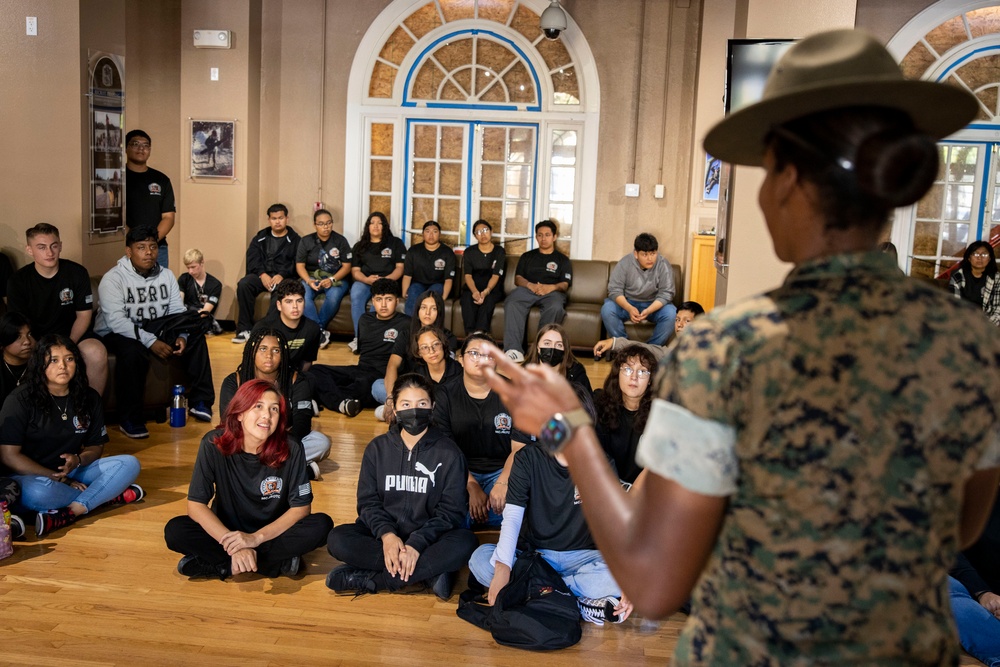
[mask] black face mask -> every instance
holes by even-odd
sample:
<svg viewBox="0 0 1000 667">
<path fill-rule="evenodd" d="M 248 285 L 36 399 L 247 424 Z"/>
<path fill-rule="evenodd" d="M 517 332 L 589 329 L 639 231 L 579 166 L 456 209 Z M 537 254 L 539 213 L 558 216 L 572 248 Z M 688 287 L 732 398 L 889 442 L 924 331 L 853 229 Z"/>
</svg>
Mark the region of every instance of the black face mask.
<svg viewBox="0 0 1000 667">
<path fill-rule="evenodd" d="M 539 348 L 539 360 L 543 363 L 552 367 L 558 367 L 563 360 L 565 355 L 565 351 L 554 347 L 552 348 Z"/>
<path fill-rule="evenodd" d="M 397 411 L 395 414 L 396 420 L 405 431 L 411 435 L 416 435 L 422 432 L 428 428 L 431 422 L 433 410 L 429 408 L 413 408 Z"/>
</svg>

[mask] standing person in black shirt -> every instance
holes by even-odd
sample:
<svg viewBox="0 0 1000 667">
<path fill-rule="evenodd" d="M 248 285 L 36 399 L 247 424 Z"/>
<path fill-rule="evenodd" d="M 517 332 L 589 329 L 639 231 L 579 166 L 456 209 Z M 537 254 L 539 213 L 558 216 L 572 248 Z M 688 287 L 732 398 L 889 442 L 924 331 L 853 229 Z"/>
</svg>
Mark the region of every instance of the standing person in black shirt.
<svg viewBox="0 0 1000 667">
<path fill-rule="evenodd" d="M 620 479 L 629 484 L 634 483 L 642 469 L 635 460 L 635 454 L 651 408 L 654 390 L 651 380 L 657 369 L 657 360 L 645 346 L 633 343 L 614 354 L 611 369 L 602 389 L 595 392 L 594 399 L 596 413 L 595 428 L 599 442 L 604 450 L 613 460 Z"/>
<path fill-rule="evenodd" d="M 425 583 L 442 601 L 450 598 L 455 575 L 475 549 L 478 540 L 472 532 L 461 527 L 467 504 L 465 459 L 456 444 L 431 424 L 434 402 L 431 382 L 417 375 L 407 374 L 400 377 L 393 391 L 393 402 L 397 407 L 396 421 L 387 433 L 377 437 L 365 447 L 357 488 L 358 519 L 355 523 L 340 525 L 329 533 L 328 546 L 329 553 L 346 564 L 330 571 L 326 586 L 339 593 L 374 593 L 380 590 L 396 591 L 410 583 Z"/>
<path fill-rule="evenodd" d="M 505 251 L 502 246 L 494 244 L 492 240 L 492 226 L 485 220 L 480 219 L 474 223 L 473 234 L 479 243 L 466 249 L 463 254 L 463 272 L 466 289 L 462 291 L 460 298 L 464 328 L 467 334 L 476 331 L 490 331 L 492 319 L 496 303 L 504 299 L 503 282 L 506 263 Z"/>
<path fill-rule="evenodd" d="M 590 396 L 593 392 L 591 383 L 584 367 L 575 357 L 572 352 L 568 335 L 563 327 L 555 322 L 540 327 L 536 340 L 531 346 L 526 359 L 526 363 L 540 363 L 553 367 L 571 382 L 581 387 Z"/>
<path fill-rule="evenodd" d="M 556 249 L 557 227 L 552 220 L 543 220 L 535 226 L 535 236 L 539 247 L 522 255 L 517 264 L 514 289 L 505 300 L 504 350 L 506 355 L 517 363 L 524 362 L 524 338 L 529 309 L 536 304 L 541 307 L 540 327 L 552 322 L 561 323 L 565 316 L 566 293 L 572 282 L 572 266 L 570 260 Z"/>
<path fill-rule="evenodd" d="M 333 215 L 323 208 L 314 213 L 315 232 L 301 238 L 296 255 L 296 270 L 305 287 L 305 316 L 319 326 L 322 335 L 320 349 L 325 348 L 329 344 L 330 336 L 327 326 L 337 313 L 341 303 L 349 288 L 348 278 L 351 272 L 352 249 L 346 238 L 333 230 Z M 323 305 L 318 311 L 315 302 L 320 294 L 324 295 Z"/>
<path fill-rule="evenodd" d="M 164 173 L 148 167 L 147 163 L 151 150 L 151 140 L 148 134 L 139 128 L 126 133 L 126 156 L 125 187 L 126 193 L 125 220 L 127 228 L 150 226 L 157 230 L 158 262 L 163 268 L 168 268 L 168 246 L 166 237 L 174 226 L 176 207 L 171 181 Z"/>
<path fill-rule="evenodd" d="M 321 336 L 318 325 L 303 316 L 305 288 L 300 281 L 288 280 L 281 283 L 274 289 L 272 296 L 277 309 L 255 325 L 254 330 L 260 327 L 276 329 L 283 333 L 288 343 L 289 362 L 294 370 L 301 373 L 308 371 L 312 364 L 317 359 Z"/>
<path fill-rule="evenodd" d="M 189 577 L 226 577 L 247 572 L 257 572 L 266 577 L 293 576 L 300 570 L 302 556 L 323 544 L 334 523 L 327 514 L 311 512 L 312 493 L 301 445 L 286 433 L 288 414 L 286 403 L 269 381 L 255 379 L 242 384 L 230 402 L 221 427 L 206 434 L 201 442 L 188 492 L 188 514 L 170 519 L 163 532 L 169 549 L 184 554 L 178 564 L 178 572 Z"/>
<path fill-rule="evenodd" d="M 469 467 L 467 486 L 469 497 L 469 514 L 467 524 L 500 525 L 514 452 L 524 446 L 525 436 L 514 435 L 513 426 L 509 413 L 497 394 L 490 389 L 483 367 L 493 367 L 495 362 L 482 348 L 487 343 L 492 343 L 492 338 L 484 332 L 476 332 L 466 338 L 460 351 L 459 360 L 463 367 L 463 378 L 443 386 L 436 396 L 434 422 L 447 436 L 455 441 L 465 456 Z"/>
<path fill-rule="evenodd" d="M 295 231 L 287 227 L 288 210 L 283 204 L 275 203 L 266 210 L 269 227 L 258 232 L 249 244 L 246 254 L 247 273 L 237 284 L 238 315 L 237 334 L 232 340 L 233 343 L 246 343 L 252 327 L 256 296 L 262 292 L 271 291 L 285 279 L 297 277 L 295 259 L 300 237 Z"/>
<path fill-rule="evenodd" d="M 0 405 L 19 383 L 21 379 L 36 345 L 35 339 L 32 335 L 29 320 L 20 313 L 12 311 L 4 314 L 0 319 L 0 346 L 3 356 L 3 366 L 0 370 Z"/>
<path fill-rule="evenodd" d="M 450 294 L 455 273 L 456 260 L 453 250 L 440 242 L 440 225 L 435 221 L 431 220 L 424 223 L 422 230 L 423 242 L 411 246 L 406 256 L 402 281 L 402 296 L 405 301 L 404 314 L 411 316 L 416 306 L 418 297 L 428 290 L 436 292 L 441 295 L 442 299 L 447 299 Z"/>
<path fill-rule="evenodd" d="M 350 349 L 358 354 L 359 323 L 372 296 L 372 288 L 375 281 L 381 278 L 387 278 L 397 282 L 402 278 L 406 253 L 406 249 L 402 241 L 394 237 L 384 214 L 380 212 L 373 212 L 367 217 L 361 239 L 352 250 L 353 260 L 351 271 L 354 282 L 351 287 L 351 309 L 355 338 L 349 344 Z"/>
<path fill-rule="evenodd" d="M 222 292 L 222 286 L 221 282 L 205 270 L 203 253 L 198 248 L 192 248 L 185 252 L 182 259 L 187 272 L 178 276 L 178 285 L 181 290 L 185 307 L 202 315 L 211 318 L 212 325 L 211 334 L 218 334 L 222 332 L 221 327 L 214 317 L 213 313 L 219 302 Z"/>
<path fill-rule="evenodd" d="M 371 287 L 374 312 L 364 314 L 359 324 L 359 336 L 358 349 L 360 356 L 357 366 L 331 366 L 315 364 L 307 374 L 314 388 L 316 399 L 327 408 L 336 410 L 350 417 L 355 417 L 366 406 L 374 407 L 376 403 L 372 395 L 373 383 L 384 376 L 387 363 L 397 340 L 409 338 L 409 322 L 406 316 L 396 311 L 399 295 L 399 282 L 389 279 L 380 279 L 375 281 Z"/>
<path fill-rule="evenodd" d="M 93 295 L 88 271 L 80 264 L 61 258 L 62 247 L 58 227 L 45 223 L 40 223 L 26 230 L 26 252 L 33 261 L 11 275 L 8 285 L 8 310 L 21 312 L 31 324 L 33 334 L 37 339 L 49 334 L 57 334 L 68 337 L 77 344 L 86 363 L 89 384 L 101 395 L 105 389 L 108 369 L 106 347 L 92 332 L 93 314 Z"/>
</svg>

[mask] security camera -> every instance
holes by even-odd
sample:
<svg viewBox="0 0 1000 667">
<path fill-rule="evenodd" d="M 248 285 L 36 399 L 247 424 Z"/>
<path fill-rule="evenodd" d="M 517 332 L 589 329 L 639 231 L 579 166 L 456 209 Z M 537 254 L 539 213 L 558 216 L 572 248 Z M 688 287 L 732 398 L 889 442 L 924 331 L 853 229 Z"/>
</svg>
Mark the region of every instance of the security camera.
<svg viewBox="0 0 1000 667">
<path fill-rule="evenodd" d="M 567 29 L 567 17 L 558 0 L 551 0 L 550 6 L 544 10 L 540 17 L 540 27 L 546 37 L 551 40 L 555 40 L 559 38 L 560 33 Z"/>
</svg>

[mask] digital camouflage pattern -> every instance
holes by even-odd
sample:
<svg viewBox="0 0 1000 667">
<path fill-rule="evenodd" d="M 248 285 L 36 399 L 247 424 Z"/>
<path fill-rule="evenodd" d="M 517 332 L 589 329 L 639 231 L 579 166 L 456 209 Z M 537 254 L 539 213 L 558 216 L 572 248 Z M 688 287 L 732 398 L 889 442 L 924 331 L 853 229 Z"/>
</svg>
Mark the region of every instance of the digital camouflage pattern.
<svg viewBox="0 0 1000 667">
<path fill-rule="evenodd" d="M 693 612 L 675 650 L 678 664 L 748 665 L 957 664 L 958 645 L 949 610 L 945 575 L 958 549 L 958 526 L 964 483 L 974 470 L 997 465 L 1000 355 L 995 327 L 979 312 L 943 291 L 903 276 L 887 255 L 868 253 L 829 257 L 798 266 L 776 291 L 695 320 L 668 355 L 657 381 L 657 396 L 735 429 L 739 475 L 715 549 L 693 596 Z"/>
</svg>

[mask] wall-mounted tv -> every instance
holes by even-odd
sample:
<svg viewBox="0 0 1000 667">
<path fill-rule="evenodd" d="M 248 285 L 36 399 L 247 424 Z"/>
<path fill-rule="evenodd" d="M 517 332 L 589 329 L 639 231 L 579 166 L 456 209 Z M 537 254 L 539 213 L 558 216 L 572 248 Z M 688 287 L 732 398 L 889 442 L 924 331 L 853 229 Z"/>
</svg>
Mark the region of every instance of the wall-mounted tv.
<svg viewBox="0 0 1000 667">
<path fill-rule="evenodd" d="M 773 66 L 780 57 L 796 40 L 787 39 L 735 39 L 728 42 L 727 70 L 725 104 L 725 110 L 728 114 L 756 101 L 761 98 L 766 80 Z"/>
</svg>

